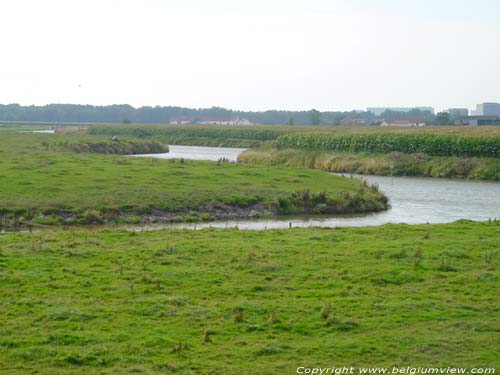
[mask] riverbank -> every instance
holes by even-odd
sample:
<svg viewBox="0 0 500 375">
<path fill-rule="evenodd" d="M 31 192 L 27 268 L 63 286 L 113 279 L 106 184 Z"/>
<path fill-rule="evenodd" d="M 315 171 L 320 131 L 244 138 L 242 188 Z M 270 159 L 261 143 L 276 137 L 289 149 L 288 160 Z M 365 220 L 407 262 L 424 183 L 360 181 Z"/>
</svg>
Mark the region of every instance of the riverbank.
<svg viewBox="0 0 500 375">
<path fill-rule="evenodd" d="M 42 143 L 46 150 L 67 152 L 82 153 L 110 154 L 121 155 L 130 155 L 156 153 L 168 153 L 169 149 L 167 145 L 158 142 L 154 140 L 130 139 L 122 137 L 104 138 L 106 137 L 92 137 L 79 135 L 69 138 L 66 136 L 61 137 L 57 136 L 52 139 Z"/>
<path fill-rule="evenodd" d="M 301 229 L 264 231 L 212 230 L 193 231 L 175 230 L 135 233 L 109 229 L 0 234 L 0 260 L 2 300 L 0 314 L 4 319 L 0 329 L 0 366 L 3 374 L 30 373 L 201 373 L 234 374 L 255 373 L 294 373 L 298 365 L 325 366 L 332 361 L 339 366 L 499 367 L 497 301 L 500 290 L 496 249 L 500 247 L 500 226 L 496 223 L 475 223 L 463 221 L 446 225 L 389 225 L 371 228 Z"/>
<path fill-rule="evenodd" d="M 281 149 L 270 148 L 249 150 L 241 154 L 238 159 L 241 163 L 273 166 L 277 165 L 318 169 L 330 172 L 341 173 L 389 176 L 409 176 L 470 179 L 500 181 L 500 159 L 495 158 L 461 157 L 451 156 L 447 157 L 431 156 L 424 153 L 407 154 L 399 152 L 393 152 L 386 154 L 359 152 L 361 153 L 345 152 L 317 151 L 294 149 Z"/>
<path fill-rule="evenodd" d="M 146 230 L 171 229 L 188 229 L 197 230 L 205 228 L 237 228 L 241 230 L 261 230 L 314 227 L 328 228 L 347 227 L 361 227 L 403 223 L 408 224 L 437 224 L 450 223 L 463 219 L 480 222 L 487 221 L 500 220 L 500 202 L 496 197 L 500 196 L 500 183 L 468 180 L 447 179 L 412 177 L 393 177 L 368 175 L 362 177 L 370 184 L 377 185 L 389 199 L 390 209 L 376 213 L 356 215 L 315 215 L 284 217 L 276 217 L 253 219 L 241 219 L 209 222 L 205 223 L 164 223 L 145 225 L 128 225 L 127 229 L 139 231 Z"/>
</svg>

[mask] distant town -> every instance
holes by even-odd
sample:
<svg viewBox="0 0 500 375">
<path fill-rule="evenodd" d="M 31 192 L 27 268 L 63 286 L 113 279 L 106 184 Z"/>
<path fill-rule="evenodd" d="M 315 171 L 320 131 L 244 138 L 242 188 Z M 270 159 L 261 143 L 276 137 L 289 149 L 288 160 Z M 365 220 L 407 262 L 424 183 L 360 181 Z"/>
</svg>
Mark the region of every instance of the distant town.
<svg viewBox="0 0 500 375">
<path fill-rule="evenodd" d="M 430 120 L 428 114 L 434 115 L 435 111 L 433 107 L 369 107 L 366 111 L 355 111 L 353 116 L 346 117 L 340 120 L 338 125 L 351 126 L 370 126 L 374 125 L 385 126 L 419 127 L 429 125 L 455 125 L 459 126 L 470 125 L 500 125 L 500 103 L 482 103 L 477 105 L 470 115 L 468 108 L 450 108 L 435 115 L 435 120 Z M 170 120 L 170 124 L 175 125 L 191 124 L 214 125 L 255 125 L 259 123 L 255 119 L 245 118 L 237 116 L 203 116 L 199 117 L 191 116 L 173 116 Z M 406 118 L 406 115 L 420 112 L 428 116 L 422 117 Z M 405 114 L 405 118 L 401 118 L 393 117 L 399 113 Z"/>
<path fill-rule="evenodd" d="M 442 125 L 496 125 L 500 124 L 500 103 L 482 103 L 476 105 L 476 110 L 473 110 L 470 115 L 468 108 L 450 108 L 437 114 L 437 121 L 441 120 Z M 412 108 L 404 107 L 384 107 L 374 108 L 367 108 L 367 112 L 370 112 L 378 117 L 382 116 L 389 111 L 390 112 L 408 113 L 415 110 L 427 112 L 434 114 L 434 108 L 430 107 L 416 107 Z M 409 126 L 424 126 L 428 124 L 424 119 L 408 119 L 404 120 L 392 119 L 387 121 L 385 119 L 381 120 L 380 125 Z M 349 125 L 349 119 L 344 119 L 344 125 Z"/>
<path fill-rule="evenodd" d="M 384 126 L 419 127 L 436 125 L 465 126 L 500 125 L 500 103 L 488 102 L 479 104 L 471 112 L 466 108 L 450 108 L 436 113 L 433 107 L 369 107 L 364 110 L 342 111 L 319 111 L 314 109 L 301 111 L 273 110 L 259 111 L 240 111 L 217 107 L 195 109 L 191 108 L 168 106 L 143 107 L 135 108 L 129 105 L 118 105 L 100 106 L 69 104 L 52 104 L 40 106 L 23 106 L 16 104 L 0 105 L 0 122 L 83 123 L 163 124 L 180 125 L 194 124 L 205 125 L 330 125 L 357 126 Z"/>
</svg>

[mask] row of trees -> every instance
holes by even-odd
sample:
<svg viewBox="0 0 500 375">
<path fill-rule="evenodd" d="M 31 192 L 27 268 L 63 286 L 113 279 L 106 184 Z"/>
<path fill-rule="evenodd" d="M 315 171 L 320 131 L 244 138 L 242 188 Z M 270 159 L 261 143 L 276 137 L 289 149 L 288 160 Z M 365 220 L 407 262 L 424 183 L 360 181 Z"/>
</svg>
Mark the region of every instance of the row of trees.
<svg viewBox="0 0 500 375">
<path fill-rule="evenodd" d="M 0 105 L 0 121 L 25 122 L 98 123 L 168 123 L 172 117 L 181 116 L 187 116 L 195 118 L 205 116 L 238 116 L 250 119 L 261 124 L 281 124 L 300 125 L 304 124 L 323 125 L 335 125 L 345 118 L 360 118 L 376 124 L 377 118 L 370 112 L 353 111 L 349 112 L 331 111 L 321 112 L 314 109 L 307 111 L 291 111 L 273 110 L 257 112 L 253 111 L 238 111 L 217 107 L 196 109 L 170 106 L 166 107 L 145 107 L 135 108 L 129 105 L 94 106 L 90 105 L 58 104 L 53 104 L 41 106 L 22 106 L 18 104 L 11 104 L 7 105 Z M 436 115 L 429 112 L 414 110 L 407 113 L 387 111 L 380 117 L 387 119 L 396 118 L 425 118 L 430 124 L 436 121 Z"/>
</svg>

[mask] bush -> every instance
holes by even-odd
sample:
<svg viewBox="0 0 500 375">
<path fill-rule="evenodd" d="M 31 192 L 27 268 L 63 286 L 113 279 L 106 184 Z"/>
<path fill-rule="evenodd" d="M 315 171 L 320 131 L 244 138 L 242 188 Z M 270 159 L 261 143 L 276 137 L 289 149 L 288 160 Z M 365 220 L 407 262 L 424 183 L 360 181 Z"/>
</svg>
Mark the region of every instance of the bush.
<svg viewBox="0 0 500 375">
<path fill-rule="evenodd" d="M 80 220 L 82 224 L 100 224 L 104 223 L 103 217 L 102 216 L 100 212 L 96 210 L 88 209 L 83 213 Z"/>
<path fill-rule="evenodd" d="M 39 215 L 34 217 L 33 220 L 34 223 L 44 225 L 57 225 L 61 224 L 62 220 L 61 217 L 54 215 L 45 215 L 41 214 Z"/>
<path fill-rule="evenodd" d="M 314 214 L 318 214 L 327 213 L 328 209 L 328 205 L 324 203 L 319 203 L 313 208 L 313 212 Z"/>
<path fill-rule="evenodd" d="M 365 182 L 361 188 L 355 194 L 344 192 L 335 197 L 328 196 L 325 192 L 313 193 L 307 190 L 295 192 L 288 197 L 283 197 L 279 198 L 276 205 L 278 213 L 283 215 L 300 213 L 311 214 L 329 214 L 358 213 L 370 211 L 380 211 L 388 208 L 388 199 L 379 191 L 377 186 L 370 186 Z"/>
<path fill-rule="evenodd" d="M 142 221 L 141 220 L 139 216 L 132 215 L 128 217 L 127 217 L 125 221 L 128 224 L 138 224 Z"/>
</svg>

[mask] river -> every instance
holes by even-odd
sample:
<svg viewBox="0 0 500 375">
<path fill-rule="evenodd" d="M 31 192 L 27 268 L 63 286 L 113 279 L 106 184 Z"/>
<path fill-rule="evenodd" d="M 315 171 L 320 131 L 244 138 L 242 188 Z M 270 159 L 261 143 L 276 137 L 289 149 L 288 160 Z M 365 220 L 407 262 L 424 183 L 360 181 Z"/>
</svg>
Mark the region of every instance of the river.
<svg viewBox="0 0 500 375">
<path fill-rule="evenodd" d="M 247 220 L 242 220 L 189 224 L 163 224 L 147 227 L 141 229 L 180 228 L 198 229 L 212 227 L 222 228 L 235 227 L 242 229 L 267 229 L 297 227 L 306 227 L 375 226 L 390 223 L 420 224 L 427 223 L 447 223 L 462 219 L 481 221 L 495 218 L 500 219 L 500 183 L 491 182 L 429 178 L 402 177 L 360 176 L 369 182 L 378 184 L 380 189 L 388 196 L 391 208 L 383 212 L 360 216 L 312 217 Z M 217 160 L 221 158 L 237 160 L 238 155 L 245 149 L 183 146 L 170 146 L 170 154 L 148 155 L 154 157 L 182 157 L 187 159 L 210 160 Z"/>
<path fill-rule="evenodd" d="M 193 160 L 201 160 L 216 161 L 220 159 L 225 159 L 236 163 L 239 154 L 247 149 L 241 148 L 209 147 L 173 145 L 169 145 L 169 153 L 149 154 L 132 155 L 135 157 L 151 157 L 163 159 L 172 159 L 174 158 L 179 159 L 181 158 Z"/>
<path fill-rule="evenodd" d="M 55 134 L 55 130 L 51 129 L 47 129 L 43 130 L 36 130 L 22 131 L 18 131 L 18 133 L 31 133 L 48 134 Z"/>
</svg>

